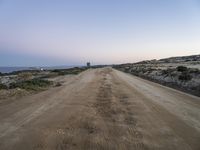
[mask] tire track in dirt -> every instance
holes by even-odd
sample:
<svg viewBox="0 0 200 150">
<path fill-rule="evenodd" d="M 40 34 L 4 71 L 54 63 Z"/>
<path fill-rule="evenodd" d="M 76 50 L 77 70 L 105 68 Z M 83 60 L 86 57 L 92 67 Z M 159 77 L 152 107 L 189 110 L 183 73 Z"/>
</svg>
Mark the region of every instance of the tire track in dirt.
<svg viewBox="0 0 200 150">
<path fill-rule="evenodd" d="M 144 95 L 143 96 L 143 91 L 139 91 L 133 87 L 128 84 L 126 80 L 124 83 L 124 79 L 116 75 L 115 76 L 116 80 L 114 81 L 119 81 L 126 91 L 128 93 L 132 92 L 133 93 L 129 94 L 132 98 L 132 104 L 137 101 L 138 101 L 138 105 L 137 102 L 135 106 L 130 109 L 134 110 L 134 113 L 138 113 L 139 122 L 142 124 L 140 128 L 142 128 L 143 132 L 145 135 L 145 141 L 148 141 L 149 145 L 147 146 L 151 149 L 168 149 L 195 150 L 199 150 L 200 146 L 199 142 L 200 136 L 198 132 L 193 128 L 187 125 L 183 120 L 167 110 L 162 106 L 159 105 Z M 133 101 L 136 97 L 139 100 L 134 101 Z M 146 139 L 147 136 L 151 137 L 151 139 L 147 138 Z M 133 105 L 129 104 L 130 107 Z M 154 145 L 155 147 L 151 146 Z M 149 128 L 150 130 L 147 129 Z"/>
<path fill-rule="evenodd" d="M 112 74 L 112 70 L 110 69 L 105 69 L 101 73 L 100 72 L 101 76 L 99 91 L 97 95 L 95 106 L 97 112 L 102 118 L 106 125 L 107 129 L 107 134 L 106 136 L 110 138 L 111 144 L 116 145 L 115 149 L 136 149 L 140 150 L 148 149 L 144 144 L 142 139 L 143 137 L 141 133 L 137 130 L 137 121 L 134 117 L 134 115 L 129 106 L 128 97 L 125 91 L 121 89 L 118 88 L 120 84 L 120 83 L 115 80 Z"/>
<path fill-rule="evenodd" d="M 98 80 L 95 79 L 88 83 L 85 87 L 85 88 L 80 91 L 75 96 L 71 97 L 73 102 L 74 103 L 70 102 L 70 106 L 74 108 L 76 108 L 70 115 L 70 116 L 62 120 L 66 120 L 62 126 L 55 130 L 54 128 L 50 131 L 50 135 L 47 139 L 46 141 L 38 145 L 44 145 L 46 146 L 40 149 L 49 149 L 50 146 L 48 145 L 49 141 L 52 141 L 54 149 L 58 150 L 73 149 L 89 150 L 100 149 L 106 149 L 107 145 L 102 142 L 101 142 L 102 132 L 101 122 L 98 117 L 93 111 L 93 103 L 98 83 Z M 62 111 L 57 114 L 63 114 L 67 110 L 62 110 Z M 96 72 L 94 74 L 98 75 Z M 82 107 L 80 110 L 80 106 Z M 87 92 L 90 91 L 91 93 Z"/>
<path fill-rule="evenodd" d="M 55 102 L 56 104 L 42 112 L 31 120 L 22 125 L 15 131 L 1 138 L 0 149 L 7 150 L 17 149 L 22 150 L 32 149 L 35 150 L 86 150 L 129 150 L 184 150 L 199 150 L 199 142 L 198 144 L 199 132 L 194 133 L 194 128 L 186 126 L 181 120 L 181 119 L 161 106 L 154 102 L 148 97 L 144 96 L 145 91 L 137 91 L 134 86 L 130 86 L 125 77 L 119 75 L 111 68 L 92 69 L 78 77 L 77 80 L 70 84 L 59 88 L 61 90 L 53 90 L 49 91 L 45 94 L 43 93 L 44 100 L 39 101 L 40 95 L 35 95 L 32 99 L 30 104 L 24 104 L 23 107 L 18 106 L 16 110 L 17 113 L 20 108 L 27 109 L 34 104 L 37 106 L 47 102 Z M 23 115 L 18 115 L 20 120 L 24 118 Z M 8 115 L 7 118 L 12 119 L 13 116 Z M 7 108 L 8 112 L 10 108 L 8 104 Z M 20 100 L 26 102 L 27 99 Z M 29 111 L 28 116 L 33 111 Z M 15 125 L 16 121 L 11 123 Z"/>
</svg>

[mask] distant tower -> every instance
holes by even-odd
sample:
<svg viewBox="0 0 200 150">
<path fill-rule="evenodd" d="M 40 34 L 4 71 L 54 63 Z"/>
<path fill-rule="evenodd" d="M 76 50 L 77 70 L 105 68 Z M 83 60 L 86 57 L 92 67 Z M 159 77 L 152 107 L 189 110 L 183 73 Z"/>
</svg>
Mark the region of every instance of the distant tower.
<svg viewBox="0 0 200 150">
<path fill-rule="evenodd" d="M 90 62 L 87 62 L 87 66 L 89 69 L 90 66 Z"/>
</svg>

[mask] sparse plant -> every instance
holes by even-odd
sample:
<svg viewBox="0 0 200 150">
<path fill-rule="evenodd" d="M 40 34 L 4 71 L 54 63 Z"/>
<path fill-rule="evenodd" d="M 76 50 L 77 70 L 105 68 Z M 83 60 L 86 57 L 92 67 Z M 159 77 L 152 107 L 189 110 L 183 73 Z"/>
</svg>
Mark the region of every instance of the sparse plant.
<svg viewBox="0 0 200 150">
<path fill-rule="evenodd" d="M 189 74 L 190 73 L 200 74 L 200 70 L 196 68 L 192 68 L 189 70 Z"/>
<path fill-rule="evenodd" d="M 179 66 L 175 69 L 177 69 L 177 71 L 182 72 L 184 72 L 188 70 L 188 68 L 184 66 Z"/>
<path fill-rule="evenodd" d="M 39 90 L 45 88 L 51 85 L 52 85 L 52 81 L 45 80 L 36 78 L 37 79 L 28 80 L 15 83 L 11 83 L 9 87 L 9 88 L 13 89 L 11 88 L 20 88 L 28 90 L 36 90 L 34 91 Z"/>
<path fill-rule="evenodd" d="M 171 75 L 174 70 L 174 69 L 169 68 L 161 71 L 162 73 L 162 75 Z"/>
<path fill-rule="evenodd" d="M 188 81 L 192 79 L 192 76 L 190 74 L 186 73 L 181 73 L 183 74 L 179 75 L 179 80 L 184 81 Z"/>
<path fill-rule="evenodd" d="M 0 84 L 0 89 L 6 89 L 9 88 L 5 85 L 1 83 Z"/>
<path fill-rule="evenodd" d="M 55 85 L 56 87 L 61 86 L 63 85 L 59 82 L 58 81 Z"/>
<path fill-rule="evenodd" d="M 32 78 L 32 74 L 29 72 L 24 72 L 22 73 L 21 73 L 17 76 L 22 80 L 30 80 Z"/>
<path fill-rule="evenodd" d="M 56 69 L 51 71 L 51 72 L 56 73 L 58 74 L 56 75 L 62 75 L 75 74 L 75 75 L 78 74 L 83 71 L 87 69 L 88 68 L 82 68 L 74 67 L 76 68 L 64 69 Z"/>
</svg>

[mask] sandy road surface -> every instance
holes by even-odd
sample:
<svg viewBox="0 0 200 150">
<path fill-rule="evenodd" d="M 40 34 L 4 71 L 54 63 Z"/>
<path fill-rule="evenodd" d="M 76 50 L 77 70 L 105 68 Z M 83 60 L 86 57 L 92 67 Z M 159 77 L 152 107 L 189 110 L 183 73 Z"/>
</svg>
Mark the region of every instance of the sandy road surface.
<svg viewBox="0 0 200 150">
<path fill-rule="evenodd" d="M 200 98 L 195 97 L 130 75 L 108 68 L 100 69 L 88 70 L 75 77 L 66 78 L 63 86 L 54 88 L 35 95 L 24 97 L 24 98 L 0 105 L 0 149 L 5 150 L 27 150 L 31 149 L 40 150 L 57 150 L 84 149 L 89 150 L 100 149 L 123 149 L 142 150 L 146 149 L 155 150 L 200 150 Z"/>
</svg>

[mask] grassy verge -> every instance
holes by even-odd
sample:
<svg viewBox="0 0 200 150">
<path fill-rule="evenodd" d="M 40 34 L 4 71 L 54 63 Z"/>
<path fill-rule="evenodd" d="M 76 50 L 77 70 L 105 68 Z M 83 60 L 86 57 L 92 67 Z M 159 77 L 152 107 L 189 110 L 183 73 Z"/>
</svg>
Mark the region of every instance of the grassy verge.
<svg viewBox="0 0 200 150">
<path fill-rule="evenodd" d="M 53 82 L 47 80 L 36 78 L 35 79 L 23 81 L 18 82 L 14 83 L 11 83 L 9 87 L 11 89 L 15 88 L 19 88 L 27 90 L 31 90 L 35 91 L 42 90 L 47 88 L 53 84 Z"/>
<path fill-rule="evenodd" d="M 50 72 L 57 73 L 57 75 L 65 75 L 72 74 L 76 75 L 83 71 L 84 71 L 88 68 L 82 68 L 74 67 L 76 68 L 64 69 L 59 69 L 53 70 Z"/>
<path fill-rule="evenodd" d="M 76 75 L 88 69 L 89 68 L 85 68 L 73 67 L 75 68 L 64 69 L 60 69 L 50 70 L 48 74 L 42 76 L 41 78 L 45 79 L 48 78 L 52 78 L 60 76 L 69 75 Z"/>
<path fill-rule="evenodd" d="M 14 72 L 7 74 L 0 74 L 3 76 L 15 75 L 15 77 L 13 77 L 15 81 L 11 83 L 5 84 L 0 83 L 0 89 L 6 89 L 4 90 L 14 89 L 18 88 L 26 90 L 38 91 L 47 89 L 50 86 L 61 86 L 61 83 L 55 83 L 57 82 L 46 80 L 48 79 L 60 76 L 67 75 L 76 75 L 88 69 L 88 68 L 81 67 L 83 68 L 75 67 L 74 68 L 64 69 L 60 69 L 41 71 L 36 71 L 38 70 L 30 71 L 26 70 L 24 71 L 20 71 Z"/>
</svg>

